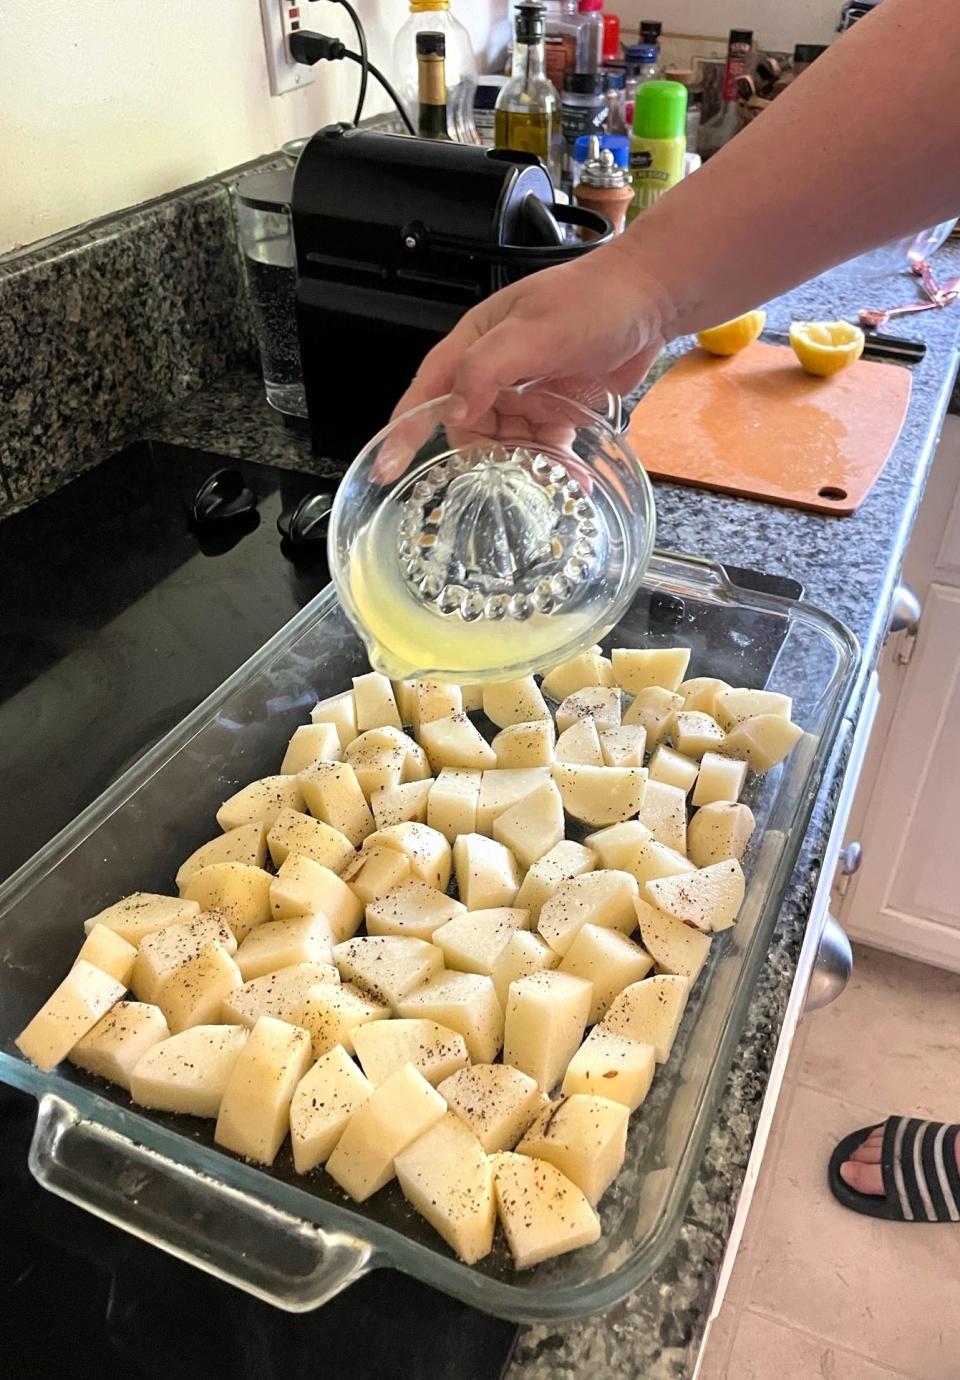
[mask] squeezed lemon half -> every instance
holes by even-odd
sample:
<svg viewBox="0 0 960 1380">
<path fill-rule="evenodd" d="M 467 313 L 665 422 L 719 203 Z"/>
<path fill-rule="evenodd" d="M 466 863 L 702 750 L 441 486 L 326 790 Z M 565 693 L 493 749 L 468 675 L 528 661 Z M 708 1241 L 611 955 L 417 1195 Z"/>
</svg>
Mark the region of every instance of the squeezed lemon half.
<svg viewBox="0 0 960 1380">
<path fill-rule="evenodd" d="M 865 343 L 864 332 L 860 328 L 845 321 L 827 322 L 796 322 L 791 325 L 789 335 L 791 345 L 800 363 L 806 372 L 821 377 L 828 377 L 850 366 L 862 355 Z"/>
<path fill-rule="evenodd" d="M 764 328 L 766 321 L 766 313 L 761 310 L 753 310 L 726 322 L 698 333 L 697 338 L 699 345 L 710 353 L 720 356 L 730 356 L 736 354 L 758 339 Z"/>
</svg>

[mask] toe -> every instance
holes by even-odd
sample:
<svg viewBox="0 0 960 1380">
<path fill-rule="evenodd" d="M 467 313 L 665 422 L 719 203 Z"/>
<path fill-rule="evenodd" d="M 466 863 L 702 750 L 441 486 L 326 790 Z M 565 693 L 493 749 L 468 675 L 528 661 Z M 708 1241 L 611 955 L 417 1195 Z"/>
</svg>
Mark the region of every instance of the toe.
<svg viewBox="0 0 960 1380">
<path fill-rule="evenodd" d="M 862 1163 L 856 1160 L 850 1160 L 840 1166 L 840 1175 L 844 1182 L 855 1191 L 872 1196 L 883 1196 L 884 1191 L 883 1187 L 882 1172 L 879 1164 Z"/>
<path fill-rule="evenodd" d="M 880 1164 L 882 1155 L 882 1141 L 874 1141 L 870 1138 L 851 1153 L 849 1160 L 865 1164 Z"/>
</svg>

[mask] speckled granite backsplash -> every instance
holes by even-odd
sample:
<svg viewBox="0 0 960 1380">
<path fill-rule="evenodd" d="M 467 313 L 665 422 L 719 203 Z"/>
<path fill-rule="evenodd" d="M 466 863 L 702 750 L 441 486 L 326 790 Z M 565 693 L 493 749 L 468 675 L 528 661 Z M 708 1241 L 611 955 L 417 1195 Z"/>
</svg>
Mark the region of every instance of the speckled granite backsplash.
<svg viewBox="0 0 960 1380">
<path fill-rule="evenodd" d="M 0 511 L 27 502 L 110 455 L 137 433 L 145 412 L 184 397 L 233 366 L 253 358 L 253 343 L 234 235 L 229 188 L 234 172 L 85 226 L 0 259 Z"/>
</svg>

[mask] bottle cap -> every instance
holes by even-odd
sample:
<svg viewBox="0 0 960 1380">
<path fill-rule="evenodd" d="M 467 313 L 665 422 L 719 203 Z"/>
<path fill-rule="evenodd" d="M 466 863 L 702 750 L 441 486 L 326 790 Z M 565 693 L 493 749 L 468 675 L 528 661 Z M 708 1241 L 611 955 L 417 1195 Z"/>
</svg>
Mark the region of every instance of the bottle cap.
<svg viewBox="0 0 960 1380">
<path fill-rule="evenodd" d="M 639 31 L 641 42 L 649 44 L 658 44 L 662 31 L 662 23 L 659 21 L 650 21 L 646 20 L 640 22 Z"/>
<path fill-rule="evenodd" d="M 542 41 L 545 33 L 545 14 L 543 5 L 532 0 L 525 0 L 516 7 L 516 23 L 515 32 L 517 41 L 525 44 Z"/>
<path fill-rule="evenodd" d="M 810 44 L 799 44 L 794 47 L 793 58 L 793 64 L 810 64 L 827 50 L 826 45 Z"/>
<path fill-rule="evenodd" d="M 578 137 L 574 143 L 573 161 L 577 164 L 583 164 L 588 160 L 590 140 L 599 137 L 599 146 L 601 150 L 609 150 L 616 165 L 621 168 L 629 168 L 629 136 L 625 134 L 604 134 L 598 136 L 584 135 Z"/>
<path fill-rule="evenodd" d="M 658 49 L 656 45 L 638 43 L 627 46 L 624 50 L 624 56 L 628 67 L 648 65 L 656 63 L 658 56 Z"/>
<path fill-rule="evenodd" d="M 581 182 L 589 186 L 605 188 L 621 188 L 630 186 L 627 171 L 616 163 L 612 151 L 608 148 L 601 149 L 599 137 L 595 136 L 588 136 L 589 144 L 588 157 L 581 170 Z"/>
<path fill-rule="evenodd" d="M 603 40 L 603 62 L 618 61 L 621 55 L 620 50 L 620 20 L 618 15 L 610 13 L 604 13 L 603 18 L 604 29 Z"/>
<path fill-rule="evenodd" d="M 450 7 L 450 0 L 409 0 L 409 9 L 412 14 L 422 13 L 434 11 L 447 11 Z"/>
<path fill-rule="evenodd" d="M 601 11 L 603 6 L 603 0 L 579 0 L 578 8 L 580 13 L 585 13 Z"/>
<path fill-rule="evenodd" d="M 442 58 L 445 56 L 445 36 L 442 32 L 422 31 L 416 34 L 416 49 L 418 56 L 438 56 Z"/>
<path fill-rule="evenodd" d="M 745 30 L 737 30 L 735 29 L 730 31 L 728 43 L 731 45 L 743 45 L 748 47 L 752 46 L 754 37 L 753 31 Z"/>
<path fill-rule="evenodd" d="M 639 137 L 651 139 L 663 139 L 684 138 L 687 101 L 686 88 L 680 83 L 668 81 L 651 80 L 638 87 L 635 99 L 633 131 Z"/>
<path fill-rule="evenodd" d="M 625 72 L 606 69 L 603 74 L 605 90 L 623 90 L 625 87 Z"/>
<path fill-rule="evenodd" d="M 604 79 L 601 73 L 593 73 L 574 72 L 565 74 L 563 82 L 563 90 L 573 94 L 594 95 L 600 95 L 604 88 Z"/>
</svg>

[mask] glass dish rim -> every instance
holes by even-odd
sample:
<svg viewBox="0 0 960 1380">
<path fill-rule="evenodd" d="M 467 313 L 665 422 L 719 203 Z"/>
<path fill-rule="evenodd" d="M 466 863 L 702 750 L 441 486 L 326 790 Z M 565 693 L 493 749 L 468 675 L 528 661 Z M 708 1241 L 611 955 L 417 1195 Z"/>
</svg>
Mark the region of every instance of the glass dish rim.
<svg viewBox="0 0 960 1380">
<path fill-rule="evenodd" d="M 675 1242 L 715 1116 L 717 1095 L 727 1077 L 771 932 L 813 812 L 822 779 L 855 682 L 861 652 L 855 635 L 838 619 L 810 603 L 737 585 L 721 564 L 668 551 L 655 552 L 643 576 L 665 583 L 679 562 L 681 579 L 698 572 L 714 586 L 708 593 L 732 603 L 748 598 L 753 606 L 806 622 L 832 641 L 838 660 L 824 692 L 833 689 L 832 705 L 807 772 L 807 789 L 799 802 L 735 983 L 692 1129 L 680 1155 L 662 1211 L 646 1236 L 617 1268 L 593 1283 L 547 1284 L 540 1292 L 482 1274 L 435 1248 L 374 1220 L 357 1218 L 351 1206 L 323 1199 L 155 1122 L 84 1087 L 64 1081 L 55 1070 L 45 1075 L 23 1059 L 0 1051 L 0 1080 L 41 1099 L 50 1093 L 87 1119 L 218 1183 L 327 1231 L 340 1233 L 370 1251 L 361 1273 L 380 1267 L 398 1268 L 470 1305 L 519 1322 L 562 1322 L 602 1310 L 619 1302 L 649 1277 Z M 195 735 L 231 695 L 338 606 L 336 590 L 331 586 L 317 596 L 70 823 L 0 886 L 0 920 L 27 890 L 42 879 Z"/>
</svg>

